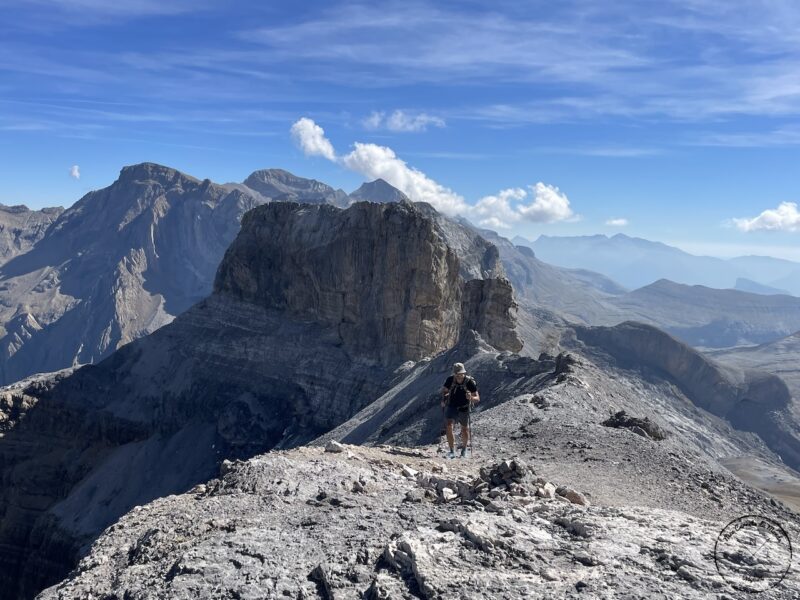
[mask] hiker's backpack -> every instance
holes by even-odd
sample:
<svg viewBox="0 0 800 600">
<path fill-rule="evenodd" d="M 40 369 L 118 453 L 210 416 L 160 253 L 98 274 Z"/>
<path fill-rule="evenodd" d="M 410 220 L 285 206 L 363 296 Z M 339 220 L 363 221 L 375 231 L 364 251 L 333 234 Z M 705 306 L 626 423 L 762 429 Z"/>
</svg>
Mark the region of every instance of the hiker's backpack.
<svg viewBox="0 0 800 600">
<path fill-rule="evenodd" d="M 466 384 L 470 381 L 475 382 L 474 378 L 468 375 L 466 375 L 463 382 L 459 384 L 456 381 L 455 376 L 453 376 L 453 380 L 449 389 L 447 404 L 450 405 L 454 396 L 454 392 L 460 388 L 465 388 L 465 394 L 466 392 Z"/>
</svg>

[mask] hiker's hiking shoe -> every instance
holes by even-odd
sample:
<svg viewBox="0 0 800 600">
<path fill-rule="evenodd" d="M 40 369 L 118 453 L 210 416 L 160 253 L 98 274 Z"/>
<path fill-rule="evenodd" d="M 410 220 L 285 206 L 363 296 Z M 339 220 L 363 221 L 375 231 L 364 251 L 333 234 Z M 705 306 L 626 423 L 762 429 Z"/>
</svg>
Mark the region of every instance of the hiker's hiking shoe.
<svg viewBox="0 0 800 600">
<path fill-rule="evenodd" d="M 461 453 L 460 454 L 461 458 L 465 458 L 467 454 L 467 450 L 465 446 L 464 448 L 461 449 Z"/>
<path fill-rule="evenodd" d="M 453 459 L 455 458 L 455 454 L 453 450 L 450 450 L 447 455 L 448 460 L 449 459 Z"/>
</svg>

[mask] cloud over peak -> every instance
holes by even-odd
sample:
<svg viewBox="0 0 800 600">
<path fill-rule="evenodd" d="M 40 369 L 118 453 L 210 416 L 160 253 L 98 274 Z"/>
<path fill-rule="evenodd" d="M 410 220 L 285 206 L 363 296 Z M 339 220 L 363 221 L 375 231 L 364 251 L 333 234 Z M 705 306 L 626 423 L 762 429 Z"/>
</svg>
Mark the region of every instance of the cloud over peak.
<svg viewBox="0 0 800 600">
<path fill-rule="evenodd" d="M 406 163 L 391 148 L 370 143 L 355 142 L 352 151 L 343 155 L 337 155 L 331 143 L 324 135 L 324 130 L 312 120 L 304 117 L 293 124 L 291 130 L 293 138 L 306 155 L 323 157 L 361 175 L 370 180 L 381 178 L 404 193 L 413 201 L 427 202 L 442 213 L 452 216 L 461 215 L 473 219 L 483 226 L 502 229 L 524 220 L 546 223 L 570 219 L 575 216 L 566 195 L 554 186 L 539 182 L 525 189 L 516 187 L 502 190 L 495 195 L 485 196 L 473 205 L 468 204 L 462 196 Z"/>
<path fill-rule="evenodd" d="M 69 173 L 71 177 L 77 180 L 80 179 L 80 169 L 78 165 L 73 165 L 70 169 Z"/>
<path fill-rule="evenodd" d="M 605 221 L 606 226 L 620 227 L 628 226 L 629 221 L 625 218 L 611 218 Z"/>
<path fill-rule="evenodd" d="M 427 202 L 442 212 L 449 215 L 462 214 L 468 210 L 468 206 L 462 197 L 448 188 L 436 182 L 398 157 L 391 148 L 370 143 L 355 142 L 352 152 L 341 156 L 337 156 L 332 144 L 324 135 L 324 130 L 311 119 L 305 117 L 292 124 L 291 131 L 293 138 L 307 156 L 321 156 L 339 164 L 371 180 L 380 178 L 402 191 L 412 200 Z"/>
</svg>

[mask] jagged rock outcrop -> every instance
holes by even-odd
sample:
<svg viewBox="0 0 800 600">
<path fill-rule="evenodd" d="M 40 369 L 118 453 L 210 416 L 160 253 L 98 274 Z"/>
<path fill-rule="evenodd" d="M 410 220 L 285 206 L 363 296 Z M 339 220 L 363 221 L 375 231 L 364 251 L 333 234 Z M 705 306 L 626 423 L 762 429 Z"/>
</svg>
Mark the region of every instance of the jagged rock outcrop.
<svg viewBox="0 0 800 600">
<path fill-rule="evenodd" d="M 23 205 L 9 206 L 0 204 L 0 266 L 17 255 L 23 254 L 32 248 L 34 244 L 42 238 L 50 224 L 64 211 L 63 207 L 50 207 L 39 210 L 32 210 Z"/>
<path fill-rule="evenodd" d="M 33 248 L 7 262 L 0 270 L 0 383 L 11 382 L 36 372 L 53 371 L 80 363 L 96 362 L 128 342 L 157 329 L 210 292 L 215 272 L 223 253 L 238 232 L 241 215 L 261 201 L 246 193 L 192 178 L 173 169 L 148 163 L 123 168 L 117 181 L 107 188 L 89 193 L 64 212 L 52 214 L 53 223 Z"/>
<path fill-rule="evenodd" d="M 390 388 L 403 371 L 405 361 L 439 352 L 456 343 L 465 326 L 488 327 L 484 335 L 510 341 L 513 316 L 508 298 L 498 294 L 482 299 L 478 310 L 464 300 L 460 261 L 432 220 L 413 205 L 357 203 L 345 211 L 324 204 L 268 203 L 245 215 L 242 231 L 221 264 L 212 295 L 149 336 L 126 345 L 99 364 L 86 366 L 63 378 L 17 389 L 9 402 L 0 449 L 0 584 L 15 600 L 63 577 L 82 547 L 132 507 L 186 489 L 211 477 L 224 458 L 245 458 L 272 448 L 302 444 L 341 423 Z M 482 317 L 467 323 L 462 310 Z M 344 298 L 337 294 L 349 289 L 360 293 Z M 492 307 L 492 296 L 503 301 L 500 307 Z"/>
<path fill-rule="evenodd" d="M 517 352 L 522 349 L 523 345 L 514 328 L 515 321 L 509 318 L 509 314 L 516 314 L 518 307 L 513 297 L 513 289 L 507 279 L 480 279 L 472 280 L 466 283 L 462 300 L 462 309 L 464 328 L 482 332 L 482 337 L 492 346 L 499 349 Z"/>
<path fill-rule="evenodd" d="M 347 203 L 347 194 L 341 190 L 336 190 L 329 186 L 316 180 L 299 177 L 281 169 L 266 169 L 253 172 L 244 182 L 244 185 L 257 192 L 268 199 L 282 201 L 291 201 L 307 203 L 321 203 L 342 206 Z"/>
</svg>

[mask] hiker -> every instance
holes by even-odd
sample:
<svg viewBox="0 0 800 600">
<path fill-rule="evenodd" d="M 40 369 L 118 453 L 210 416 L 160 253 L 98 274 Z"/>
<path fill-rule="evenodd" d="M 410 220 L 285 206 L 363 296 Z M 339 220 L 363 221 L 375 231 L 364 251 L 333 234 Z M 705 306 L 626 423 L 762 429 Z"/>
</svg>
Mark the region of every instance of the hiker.
<svg viewBox="0 0 800 600">
<path fill-rule="evenodd" d="M 470 422 L 470 411 L 473 402 L 477 403 L 480 399 L 476 382 L 473 378 L 467 375 L 464 364 L 456 362 L 453 367 L 453 374 L 447 378 L 440 392 L 442 399 L 441 405 L 445 410 L 447 440 L 450 448 L 448 458 L 455 458 L 454 448 L 455 444 L 453 429 L 453 424 L 456 419 L 461 426 L 461 457 L 465 457 L 467 447 L 471 433 L 469 428 Z"/>
</svg>

